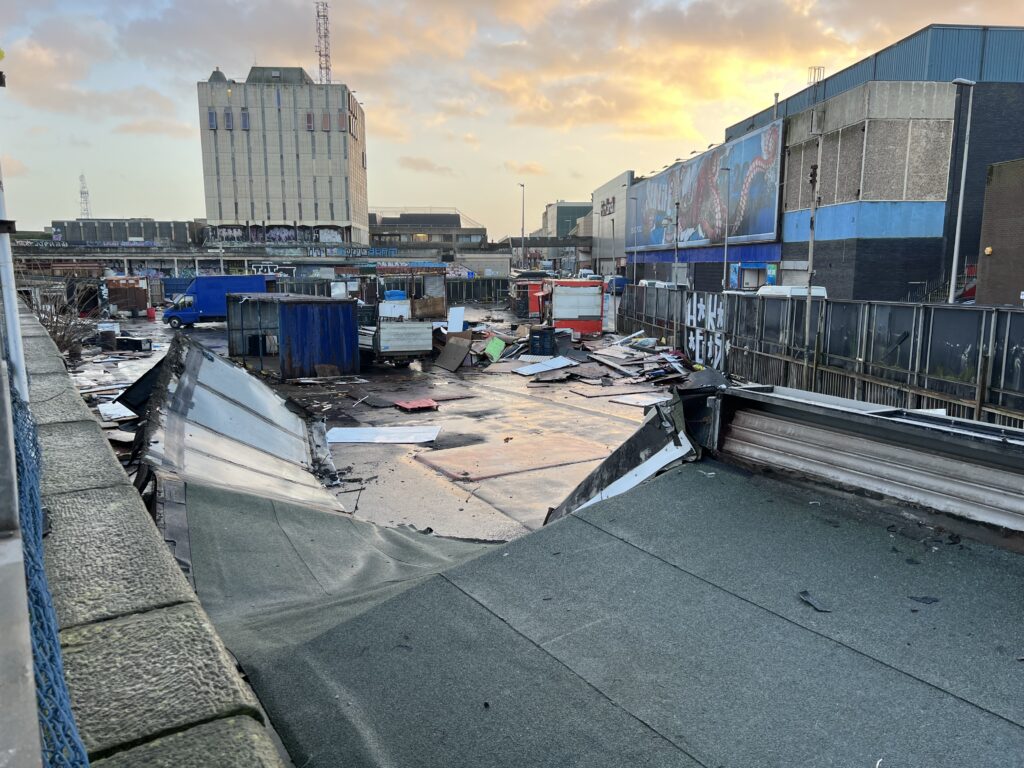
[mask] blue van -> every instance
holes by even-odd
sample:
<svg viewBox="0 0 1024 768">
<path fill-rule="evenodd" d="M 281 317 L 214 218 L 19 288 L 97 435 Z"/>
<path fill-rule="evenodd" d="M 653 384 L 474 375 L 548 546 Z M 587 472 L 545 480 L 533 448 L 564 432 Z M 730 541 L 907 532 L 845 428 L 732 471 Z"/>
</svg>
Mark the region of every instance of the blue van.
<svg viewBox="0 0 1024 768">
<path fill-rule="evenodd" d="M 195 277 L 185 292 L 176 298 L 172 306 L 163 313 L 163 322 L 176 329 L 182 326 L 190 326 L 198 322 L 226 321 L 226 296 L 231 293 L 258 293 L 269 292 L 267 280 L 273 280 L 275 276 L 261 275 L 211 275 Z"/>
</svg>

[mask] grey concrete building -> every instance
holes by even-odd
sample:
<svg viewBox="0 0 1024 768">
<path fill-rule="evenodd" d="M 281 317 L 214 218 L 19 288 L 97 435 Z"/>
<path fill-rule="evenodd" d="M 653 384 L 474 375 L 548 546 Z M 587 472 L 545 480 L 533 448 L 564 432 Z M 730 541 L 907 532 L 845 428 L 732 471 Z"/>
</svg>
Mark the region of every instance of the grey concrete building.
<svg viewBox="0 0 1024 768">
<path fill-rule="evenodd" d="M 1009 304 L 1019 306 L 1024 302 L 1024 212 L 1024 158 L 991 165 L 987 175 L 977 269 L 976 300 L 979 304 Z"/>
<path fill-rule="evenodd" d="M 620 174 L 599 187 L 592 193 L 592 234 L 593 238 L 592 257 L 595 271 L 603 275 L 612 275 L 625 268 L 625 241 L 627 225 L 626 210 L 629 204 L 628 189 L 634 180 L 634 172 L 630 170 Z"/>
<path fill-rule="evenodd" d="M 487 231 L 483 225 L 453 208 L 391 208 L 375 210 L 369 214 L 371 246 L 383 247 L 422 248 L 438 249 L 443 253 L 466 248 L 478 248 L 487 243 Z"/>
<path fill-rule="evenodd" d="M 575 226 L 578 218 L 591 212 L 591 202 L 569 202 L 560 200 L 546 205 L 542 218 L 542 230 L 545 236 L 552 237 L 566 237 Z"/>
<path fill-rule="evenodd" d="M 201 225 L 195 221 L 161 221 L 145 218 L 113 219 L 80 219 L 71 220 L 52 220 L 51 225 L 52 240 L 70 243 L 105 243 L 128 244 L 182 245 L 188 245 L 196 242 Z"/>
<path fill-rule="evenodd" d="M 948 294 L 958 219 L 962 225 L 955 279 L 956 295 L 977 262 L 986 173 L 991 164 L 1024 157 L 1024 27 L 931 25 L 726 128 L 724 144 L 631 185 L 629 217 L 637 232 L 627 232 L 626 249 L 640 279 L 669 280 L 679 264 L 687 267 L 690 285 L 701 291 L 720 291 L 725 277 L 729 289 L 750 290 L 764 284 L 807 285 L 812 166 L 819 163 L 816 185 L 821 204 L 815 218 L 814 283 L 826 288 L 830 298 L 865 300 L 939 300 Z M 723 244 L 728 221 L 728 264 Z"/>
<path fill-rule="evenodd" d="M 367 168 L 364 112 L 352 92 L 344 83 L 318 84 L 300 67 L 252 67 L 244 83 L 228 79 L 219 69 L 197 85 L 207 220 L 223 234 L 235 224 L 241 239 L 248 239 L 250 225 L 262 227 L 262 240 L 314 239 L 320 242 L 368 243 Z"/>
</svg>

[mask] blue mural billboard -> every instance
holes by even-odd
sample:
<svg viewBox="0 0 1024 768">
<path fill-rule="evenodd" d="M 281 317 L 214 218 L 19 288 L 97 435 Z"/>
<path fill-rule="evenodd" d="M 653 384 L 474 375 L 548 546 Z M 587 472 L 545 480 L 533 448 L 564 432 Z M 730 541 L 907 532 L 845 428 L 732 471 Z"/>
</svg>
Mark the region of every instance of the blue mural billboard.
<svg viewBox="0 0 1024 768">
<path fill-rule="evenodd" d="M 782 144 L 782 121 L 780 120 L 739 139 L 711 150 L 637 183 L 629 189 L 626 250 L 673 247 L 674 242 L 683 248 L 723 243 L 726 224 L 725 203 L 728 195 L 729 243 L 775 241 L 778 235 L 779 186 Z"/>
</svg>

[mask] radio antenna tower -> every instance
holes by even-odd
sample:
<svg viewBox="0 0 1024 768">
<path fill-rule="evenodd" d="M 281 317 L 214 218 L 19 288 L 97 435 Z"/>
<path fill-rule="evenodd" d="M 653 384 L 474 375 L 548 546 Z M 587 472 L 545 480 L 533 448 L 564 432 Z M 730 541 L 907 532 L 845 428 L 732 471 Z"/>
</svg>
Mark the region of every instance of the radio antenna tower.
<svg viewBox="0 0 1024 768">
<path fill-rule="evenodd" d="M 329 34 L 328 3 L 324 0 L 315 1 L 316 15 L 316 40 L 315 51 L 318 55 L 319 65 L 319 83 L 324 84 L 331 83 L 330 43 Z"/>
<path fill-rule="evenodd" d="M 91 212 L 90 195 L 84 174 L 81 174 L 79 178 L 80 184 L 80 218 L 87 219 L 92 218 Z"/>
</svg>

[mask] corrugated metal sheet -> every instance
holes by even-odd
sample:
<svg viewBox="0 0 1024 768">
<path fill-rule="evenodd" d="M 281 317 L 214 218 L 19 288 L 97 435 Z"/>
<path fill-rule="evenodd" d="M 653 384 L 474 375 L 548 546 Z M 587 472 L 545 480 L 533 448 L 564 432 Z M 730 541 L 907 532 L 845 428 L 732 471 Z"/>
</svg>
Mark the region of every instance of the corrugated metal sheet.
<svg viewBox="0 0 1024 768">
<path fill-rule="evenodd" d="M 1024 33 L 1015 29 L 990 29 L 987 35 L 982 79 L 986 81 L 1001 82 L 1024 82 Z"/>
<path fill-rule="evenodd" d="M 342 374 L 359 373 L 358 321 L 356 315 L 356 301 L 321 302 L 309 303 L 278 303 L 279 317 L 279 337 L 280 373 L 281 379 L 316 376 L 315 365 L 336 365 Z"/>
<path fill-rule="evenodd" d="M 982 28 L 939 28 L 931 31 L 931 41 L 929 46 L 927 80 L 948 81 L 959 77 L 975 80 L 980 79 L 981 63 L 985 32 Z"/>
<path fill-rule="evenodd" d="M 823 428 L 756 411 L 738 411 L 725 433 L 722 445 L 724 453 L 752 463 L 795 472 L 842 487 L 877 493 L 889 498 L 1015 530 L 1024 530 L 1024 497 L 1020 493 L 1021 475 L 901 446 L 892 446 L 880 441 Z"/>
<path fill-rule="evenodd" d="M 336 498 L 325 490 L 312 472 L 319 468 L 330 474 L 329 455 L 312 447 L 306 420 L 260 380 L 178 333 L 161 365 L 162 369 L 150 399 L 143 460 L 159 472 L 176 475 L 180 480 L 338 511 L 342 508 Z"/>
<path fill-rule="evenodd" d="M 924 30 L 876 54 L 875 80 L 927 80 L 927 67 L 930 30 Z"/>
<path fill-rule="evenodd" d="M 813 92 L 812 88 L 808 87 L 785 100 L 785 116 L 791 116 L 800 112 L 809 107 L 813 104 Z"/>
<path fill-rule="evenodd" d="M 825 87 L 824 99 L 828 99 L 854 88 L 872 79 L 874 67 L 874 57 L 872 56 L 857 63 L 825 79 L 824 83 Z"/>
</svg>

